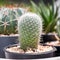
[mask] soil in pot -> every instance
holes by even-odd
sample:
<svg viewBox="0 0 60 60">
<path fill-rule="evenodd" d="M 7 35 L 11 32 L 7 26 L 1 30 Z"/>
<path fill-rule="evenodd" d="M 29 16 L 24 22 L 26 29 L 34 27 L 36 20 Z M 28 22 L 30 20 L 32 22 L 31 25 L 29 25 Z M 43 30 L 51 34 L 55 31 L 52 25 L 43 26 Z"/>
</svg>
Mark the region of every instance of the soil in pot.
<svg viewBox="0 0 60 60">
<path fill-rule="evenodd" d="M 11 59 L 33 59 L 44 58 L 53 57 L 54 55 L 55 50 L 56 52 L 56 48 L 54 47 L 48 46 L 38 45 L 38 48 L 37 49 L 33 49 L 29 48 L 25 51 L 22 49 L 21 49 L 19 45 L 12 45 L 10 46 L 9 46 L 4 49 L 6 58 Z"/>
</svg>

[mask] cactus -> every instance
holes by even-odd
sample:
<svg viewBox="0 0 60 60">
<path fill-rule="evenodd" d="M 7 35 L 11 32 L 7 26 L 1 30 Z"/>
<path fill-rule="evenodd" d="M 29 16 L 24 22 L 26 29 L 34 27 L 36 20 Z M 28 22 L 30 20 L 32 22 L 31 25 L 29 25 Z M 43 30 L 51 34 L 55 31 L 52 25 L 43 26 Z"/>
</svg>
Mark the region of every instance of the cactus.
<svg viewBox="0 0 60 60">
<path fill-rule="evenodd" d="M 24 12 L 25 11 L 20 8 L 16 8 L 12 9 L 8 8 L 2 8 L 0 11 L 0 34 L 4 34 L 7 35 L 12 34 L 16 34 L 17 32 L 17 17 L 21 16 Z"/>
<path fill-rule="evenodd" d="M 60 38 L 60 20 L 58 20 L 57 25 L 57 31 Z"/>
<path fill-rule="evenodd" d="M 37 15 L 33 13 L 27 13 L 23 15 L 22 15 L 18 21 L 18 25 L 19 39 L 20 45 L 23 50 L 27 50 L 28 48 L 32 48 L 33 49 L 37 48 L 38 44 L 40 40 L 40 38 L 42 31 L 42 22 L 41 17 L 40 17 Z"/>
</svg>

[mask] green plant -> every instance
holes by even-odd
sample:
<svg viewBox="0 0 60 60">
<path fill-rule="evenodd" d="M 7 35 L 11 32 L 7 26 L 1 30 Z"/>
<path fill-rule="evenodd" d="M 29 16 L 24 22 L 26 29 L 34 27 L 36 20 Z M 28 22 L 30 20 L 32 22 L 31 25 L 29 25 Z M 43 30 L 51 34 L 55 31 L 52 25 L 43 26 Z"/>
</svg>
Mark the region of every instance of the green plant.
<svg viewBox="0 0 60 60">
<path fill-rule="evenodd" d="M 0 7 L 3 6 L 4 6 L 9 4 L 8 0 L 0 0 Z"/>
<path fill-rule="evenodd" d="M 17 33 L 17 17 L 21 16 L 23 13 L 23 9 L 17 8 L 1 8 L 0 13 L 0 34 L 5 34 L 6 35 L 13 34 Z"/>
<path fill-rule="evenodd" d="M 27 13 L 21 16 L 19 21 L 18 22 L 18 30 L 19 34 L 20 38 L 19 36 L 20 45 L 23 50 L 25 50 L 29 48 L 33 48 L 31 49 L 37 48 L 38 44 L 39 40 L 40 42 L 40 38 L 42 31 L 42 22 L 41 17 L 40 17 L 37 15 L 33 13 Z"/>
<path fill-rule="evenodd" d="M 57 31 L 60 38 L 60 20 L 58 20 L 57 25 Z"/>
<path fill-rule="evenodd" d="M 32 1 L 31 0 L 31 4 L 33 8 L 32 7 L 33 12 L 34 12 L 41 16 L 43 20 L 43 28 L 45 33 L 47 34 L 47 33 L 56 31 L 55 27 L 56 25 L 57 20 L 59 19 L 58 16 L 58 11 L 59 7 L 56 7 L 56 11 L 54 8 L 54 0 L 52 0 L 52 5 L 47 4 L 49 5 L 45 5 L 43 1 L 40 1 L 42 2 L 37 5 Z"/>
</svg>

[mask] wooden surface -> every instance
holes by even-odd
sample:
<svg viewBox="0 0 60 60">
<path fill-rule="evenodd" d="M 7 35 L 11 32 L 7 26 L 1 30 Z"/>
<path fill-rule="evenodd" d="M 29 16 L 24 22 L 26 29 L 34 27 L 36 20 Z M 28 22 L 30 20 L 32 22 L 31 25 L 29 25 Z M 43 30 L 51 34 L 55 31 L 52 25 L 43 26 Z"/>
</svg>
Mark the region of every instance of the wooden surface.
<svg viewBox="0 0 60 60">
<path fill-rule="evenodd" d="M 38 59 L 8 59 L 0 58 L 0 60 L 60 60 L 60 57 L 52 57 L 54 58 L 50 58 Z"/>
</svg>

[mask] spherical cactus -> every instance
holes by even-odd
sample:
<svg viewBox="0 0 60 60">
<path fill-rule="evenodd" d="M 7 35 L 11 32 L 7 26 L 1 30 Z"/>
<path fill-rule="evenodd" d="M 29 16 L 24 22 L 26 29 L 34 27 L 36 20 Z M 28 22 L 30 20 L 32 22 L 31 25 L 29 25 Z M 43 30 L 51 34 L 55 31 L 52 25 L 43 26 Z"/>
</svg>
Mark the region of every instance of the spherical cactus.
<svg viewBox="0 0 60 60">
<path fill-rule="evenodd" d="M 18 22 L 18 27 L 19 37 L 20 45 L 23 50 L 26 50 L 28 48 L 33 48 L 31 49 L 37 48 L 38 44 L 40 40 L 40 38 L 42 31 L 42 21 L 41 17 L 40 17 L 37 15 L 33 13 L 27 13 L 21 16 L 19 21 Z"/>
<path fill-rule="evenodd" d="M 25 11 L 21 8 L 12 8 L 14 9 L 8 8 L 2 8 L 0 11 L 0 34 L 5 34 L 6 35 L 13 34 L 17 33 L 17 17 L 18 17 L 25 13 Z"/>
</svg>

